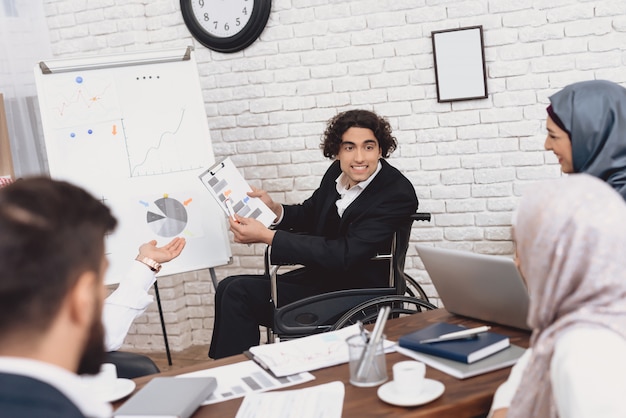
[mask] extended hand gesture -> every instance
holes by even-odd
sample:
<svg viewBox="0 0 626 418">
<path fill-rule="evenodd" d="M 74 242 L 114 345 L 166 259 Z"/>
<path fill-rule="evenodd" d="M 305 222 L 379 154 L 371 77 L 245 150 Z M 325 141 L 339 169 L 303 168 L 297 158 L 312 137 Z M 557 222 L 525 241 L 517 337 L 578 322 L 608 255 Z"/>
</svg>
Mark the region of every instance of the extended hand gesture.
<svg viewBox="0 0 626 418">
<path fill-rule="evenodd" d="M 139 254 L 154 260 L 159 263 L 163 263 L 168 262 L 177 257 L 182 251 L 185 246 L 186 242 L 185 238 L 177 237 L 162 247 L 157 247 L 157 240 L 152 240 L 139 246 Z"/>
</svg>

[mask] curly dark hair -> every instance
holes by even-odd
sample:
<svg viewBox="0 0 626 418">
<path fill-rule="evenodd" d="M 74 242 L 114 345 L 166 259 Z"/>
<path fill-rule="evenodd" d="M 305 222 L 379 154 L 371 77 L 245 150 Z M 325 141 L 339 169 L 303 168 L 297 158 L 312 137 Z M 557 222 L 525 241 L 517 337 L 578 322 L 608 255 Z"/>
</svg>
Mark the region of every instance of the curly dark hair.
<svg viewBox="0 0 626 418">
<path fill-rule="evenodd" d="M 396 149 L 397 145 L 396 139 L 391 133 L 391 128 L 389 122 L 385 119 L 370 111 L 357 109 L 343 112 L 338 114 L 328 121 L 320 147 L 323 151 L 323 155 L 328 158 L 333 159 L 338 155 L 343 134 L 351 127 L 366 128 L 371 130 L 377 139 L 382 152 L 382 157 L 387 158 Z"/>
</svg>

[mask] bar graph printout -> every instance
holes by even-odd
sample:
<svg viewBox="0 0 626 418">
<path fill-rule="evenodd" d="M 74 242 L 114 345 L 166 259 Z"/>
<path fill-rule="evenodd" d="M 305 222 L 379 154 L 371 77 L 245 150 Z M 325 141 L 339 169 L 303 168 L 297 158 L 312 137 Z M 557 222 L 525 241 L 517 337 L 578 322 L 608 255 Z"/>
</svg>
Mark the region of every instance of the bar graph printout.
<svg viewBox="0 0 626 418">
<path fill-rule="evenodd" d="M 253 218 L 257 219 L 267 227 L 272 223 L 276 216 L 259 198 L 251 198 L 246 193 L 252 190 L 229 156 L 201 174 L 200 179 L 228 216 L 228 207 L 227 200 L 229 201 L 233 211 L 242 217 Z"/>
<path fill-rule="evenodd" d="M 264 370 L 252 360 L 241 362 L 219 367 L 197 371 L 180 375 L 177 377 L 201 377 L 208 376 L 215 377 L 218 384 L 216 390 L 202 404 L 207 405 L 232 399 L 242 397 L 248 394 L 258 392 L 263 392 L 275 389 L 287 387 L 314 380 L 315 378 L 311 373 L 305 372 L 283 377 L 277 378 Z"/>
</svg>

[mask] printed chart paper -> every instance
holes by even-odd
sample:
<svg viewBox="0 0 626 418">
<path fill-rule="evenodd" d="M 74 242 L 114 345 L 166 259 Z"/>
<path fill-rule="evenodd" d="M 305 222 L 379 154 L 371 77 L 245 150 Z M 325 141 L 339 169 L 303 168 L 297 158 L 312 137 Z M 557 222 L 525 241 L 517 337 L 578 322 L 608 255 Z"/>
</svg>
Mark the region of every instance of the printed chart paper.
<svg viewBox="0 0 626 418">
<path fill-rule="evenodd" d="M 229 157 L 223 160 L 201 174 L 200 179 L 228 216 L 233 215 L 228 211 L 231 209 L 237 214 L 242 217 L 252 218 L 256 219 L 262 223 L 267 227 L 272 223 L 276 216 L 262 200 L 258 198 L 252 198 L 247 195 L 252 189 Z"/>
</svg>

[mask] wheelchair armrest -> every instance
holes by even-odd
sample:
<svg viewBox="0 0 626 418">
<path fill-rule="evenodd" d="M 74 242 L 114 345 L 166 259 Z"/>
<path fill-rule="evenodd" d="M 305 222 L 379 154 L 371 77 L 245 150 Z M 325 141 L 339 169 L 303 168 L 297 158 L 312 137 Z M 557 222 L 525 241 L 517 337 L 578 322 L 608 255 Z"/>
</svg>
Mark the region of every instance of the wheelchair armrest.
<svg viewBox="0 0 626 418">
<path fill-rule="evenodd" d="M 271 245 L 267 245 L 265 252 L 265 274 L 270 278 L 271 294 L 271 300 L 275 309 L 278 305 L 277 284 L 277 272 L 280 266 L 291 265 L 296 265 L 287 263 L 283 264 L 271 264 Z"/>
<path fill-rule="evenodd" d="M 411 220 L 416 221 L 425 221 L 430 222 L 431 220 L 431 213 L 425 212 L 416 212 L 410 216 Z"/>
</svg>

